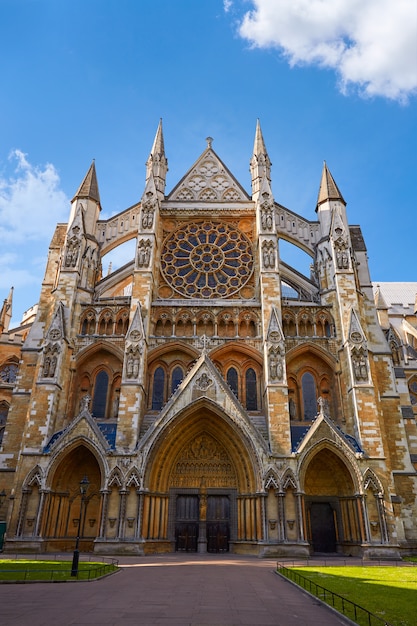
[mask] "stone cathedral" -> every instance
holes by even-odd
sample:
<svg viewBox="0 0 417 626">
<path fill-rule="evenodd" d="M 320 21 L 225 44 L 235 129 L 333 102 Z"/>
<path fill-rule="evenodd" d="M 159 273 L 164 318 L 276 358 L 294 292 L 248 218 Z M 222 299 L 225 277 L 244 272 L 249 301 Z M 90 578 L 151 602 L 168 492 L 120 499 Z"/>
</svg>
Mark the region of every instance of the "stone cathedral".
<svg viewBox="0 0 417 626">
<path fill-rule="evenodd" d="M 210 137 L 200 157 L 170 192 L 166 191 L 167 160 L 160 122 L 146 165 L 141 201 L 107 220 L 100 219 L 101 203 L 94 161 L 71 202 L 68 223 L 55 226 L 37 309 L 18 329 L 9 329 L 11 296 L 5 300 L 0 316 L 0 424 L 2 431 L 0 462 L 1 519 L 7 523 L 4 550 L 15 552 L 71 551 L 78 532 L 82 550 L 106 554 L 146 554 L 175 552 L 255 554 L 261 556 L 306 556 L 315 552 L 390 558 L 417 552 L 417 324 L 413 310 L 403 334 L 391 324 L 388 305 L 380 288 L 373 289 L 361 227 L 349 225 L 344 198 L 325 163 L 316 206 L 309 220 L 278 204 L 271 189 L 271 164 L 258 121 L 250 164 L 251 195 L 245 190 L 214 151 Z M 105 275 L 102 271 L 102 256 L 131 239 L 136 241 L 134 260 Z M 281 239 L 293 244 L 312 257 L 310 276 L 305 276 L 280 259 Z M 80 493 L 80 481 L 88 481 L 86 494 Z"/>
</svg>

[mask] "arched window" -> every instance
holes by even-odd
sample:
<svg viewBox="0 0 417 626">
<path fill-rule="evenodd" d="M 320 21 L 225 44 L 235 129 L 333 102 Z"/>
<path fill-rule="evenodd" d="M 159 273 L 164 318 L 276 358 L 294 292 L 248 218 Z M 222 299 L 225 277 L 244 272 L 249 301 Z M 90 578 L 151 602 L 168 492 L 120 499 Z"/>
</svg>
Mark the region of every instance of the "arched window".
<svg viewBox="0 0 417 626">
<path fill-rule="evenodd" d="M 415 377 L 410 381 L 409 385 L 409 389 L 411 404 L 416 407 L 417 403 L 417 378 Z"/>
<path fill-rule="evenodd" d="M 108 393 L 109 377 L 106 371 L 102 370 L 96 375 L 94 390 L 92 408 L 92 413 L 93 417 L 98 418 L 102 418 L 106 417 L 107 395 Z"/>
<path fill-rule="evenodd" d="M 311 373 L 307 372 L 302 376 L 301 384 L 302 383 L 303 408 L 304 410 L 304 420 L 311 420 L 315 418 L 317 414 L 317 410 L 316 387 L 314 378 Z"/>
<path fill-rule="evenodd" d="M 1 444 L 3 437 L 9 409 L 9 405 L 4 401 L 0 402 L 0 444 Z"/>
<path fill-rule="evenodd" d="M 238 397 L 238 374 L 236 369 L 232 367 L 228 369 L 227 376 L 227 382 L 236 397 Z"/>
<path fill-rule="evenodd" d="M 18 365 L 12 362 L 8 362 L 0 368 L 0 383 L 15 384 L 18 369 Z"/>
<path fill-rule="evenodd" d="M 258 410 L 257 395 L 257 387 L 256 374 L 253 368 L 249 368 L 246 372 L 246 410 Z"/>
<path fill-rule="evenodd" d="M 162 367 L 159 367 L 155 370 L 153 379 L 152 400 L 152 410 L 161 410 L 164 400 L 165 373 Z"/>
<path fill-rule="evenodd" d="M 176 366 L 178 367 L 175 367 L 172 373 L 171 380 L 171 393 L 174 393 L 178 386 L 179 386 L 183 379 L 183 372 L 181 368 L 182 367 Z"/>
</svg>

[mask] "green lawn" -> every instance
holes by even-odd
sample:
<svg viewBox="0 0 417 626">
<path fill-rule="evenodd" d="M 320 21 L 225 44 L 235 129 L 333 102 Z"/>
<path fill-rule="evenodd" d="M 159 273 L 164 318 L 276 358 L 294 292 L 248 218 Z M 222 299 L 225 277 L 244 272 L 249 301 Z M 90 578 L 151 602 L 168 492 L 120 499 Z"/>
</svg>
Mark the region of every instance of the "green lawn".
<svg viewBox="0 0 417 626">
<path fill-rule="evenodd" d="M 72 561 L 16 559 L 0 559 L 0 581 L 54 581 L 77 580 L 88 580 L 95 579 L 112 572 L 116 570 L 117 566 L 109 563 L 91 562 L 86 562 L 80 561 L 78 573 L 76 577 L 71 576 L 71 569 Z"/>
<path fill-rule="evenodd" d="M 310 567 L 298 567 L 290 568 L 321 586 L 359 605 L 394 626 L 417 626 L 417 567 L 366 566 Z M 358 619 L 358 623 L 369 623 Z"/>
</svg>

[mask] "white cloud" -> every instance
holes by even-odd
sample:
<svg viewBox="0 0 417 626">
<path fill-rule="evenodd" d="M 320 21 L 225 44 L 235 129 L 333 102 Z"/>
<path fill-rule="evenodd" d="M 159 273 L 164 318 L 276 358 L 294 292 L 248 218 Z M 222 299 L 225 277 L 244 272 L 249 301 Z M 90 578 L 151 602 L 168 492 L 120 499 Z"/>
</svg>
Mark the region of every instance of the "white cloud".
<svg viewBox="0 0 417 626">
<path fill-rule="evenodd" d="M 251 0 L 254 8 L 245 14 L 240 24 L 239 31 L 240 36 L 250 41 L 253 46 L 261 48 L 279 48 L 292 66 L 299 64 L 314 64 L 336 70 L 340 80 L 340 88 L 344 92 L 353 87 L 365 96 L 381 96 L 395 100 L 404 101 L 417 92 L 417 3 L 413 0 Z"/>
<path fill-rule="evenodd" d="M 0 176 L 0 236 L 2 240 L 11 243 L 22 243 L 31 240 L 49 240 L 58 221 L 66 220 L 69 212 L 69 200 L 61 189 L 59 176 L 54 166 L 49 163 L 42 167 L 34 166 L 27 160 L 27 156 L 19 150 L 14 150 L 9 157 L 9 161 L 16 163 L 15 170 L 11 176 Z"/>
<path fill-rule="evenodd" d="M 36 166 L 32 165 L 25 154 L 19 150 L 15 150 L 10 154 L 8 164 L 2 163 L 2 171 L 0 175 L 0 240 L 2 244 L 0 252 L 0 284 L 1 296 L 0 301 L 8 295 L 11 286 L 15 287 L 13 298 L 13 309 L 14 317 L 11 327 L 19 322 L 24 311 L 37 301 L 41 283 L 45 269 L 47 247 L 57 223 L 68 219 L 70 202 L 60 187 L 59 175 L 53 165 Z M 10 173 L 4 173 L 9 171 L 7 166 L 14 168 Z"/>
</svg>

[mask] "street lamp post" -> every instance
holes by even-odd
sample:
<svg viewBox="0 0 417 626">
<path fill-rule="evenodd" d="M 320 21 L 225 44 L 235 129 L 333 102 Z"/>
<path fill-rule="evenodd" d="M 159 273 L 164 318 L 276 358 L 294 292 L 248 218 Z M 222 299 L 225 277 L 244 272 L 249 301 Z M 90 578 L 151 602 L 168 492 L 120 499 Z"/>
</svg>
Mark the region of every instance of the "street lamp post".
<svg viewBox="0 0 417 626">
<path fill-rule="evenodd" d="M 78 576 L 79 552 L 79 542 L 80 538 L 81 528 L 83 509 L 84 504 L 89 485 L 90 484 L 86 474 L 80 482 L 81 503 L 80 504 L 80 513 L 78 521 L 78 527 L 75 548 L 73 554 L 72 566 L 71 571 L 71 576 Z"/>
</svg>

